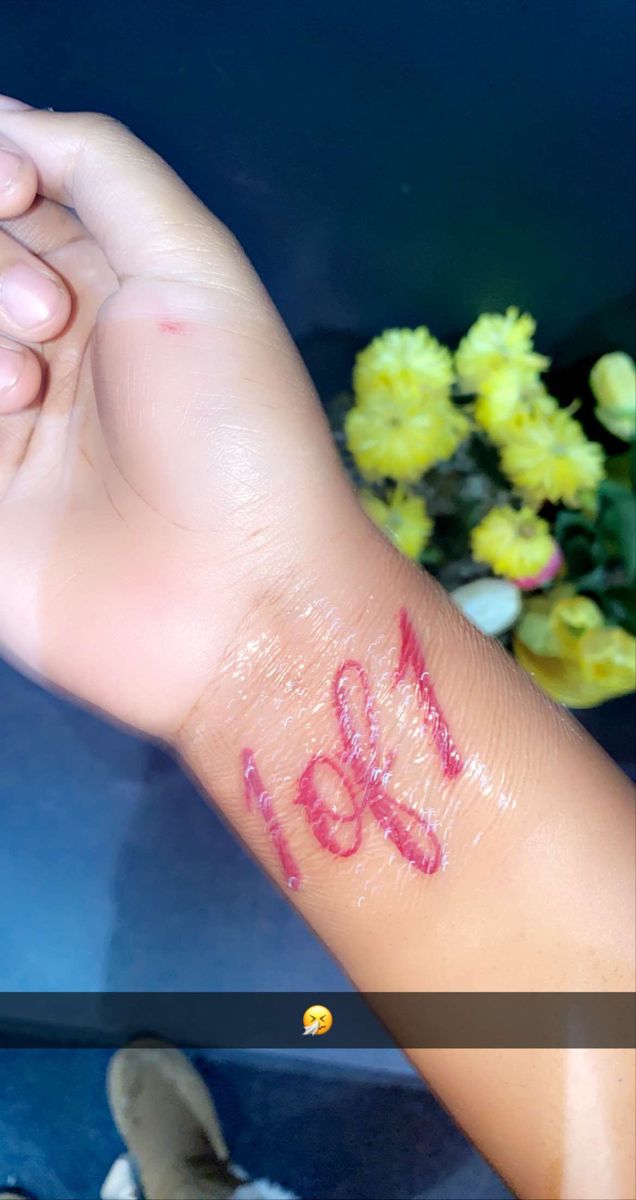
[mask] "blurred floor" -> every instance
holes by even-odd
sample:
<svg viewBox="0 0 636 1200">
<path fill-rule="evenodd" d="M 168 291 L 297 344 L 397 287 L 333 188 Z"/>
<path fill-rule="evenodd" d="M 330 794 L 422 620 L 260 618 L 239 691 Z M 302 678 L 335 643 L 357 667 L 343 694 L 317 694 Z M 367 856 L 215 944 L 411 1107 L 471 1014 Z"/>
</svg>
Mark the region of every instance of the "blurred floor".
<svg viewBox="0 0 636 1200">
<path fill-rule="evenodd" d="M 309 1074 L 296 1065 L 245 1055 L 233 1058 L 195 1057 L 213 1091 L 234 1160 L 254 1175 L 267 1176 L 295 1190 L 305 1200 L 503 1200 L 511 1195 L 455 1128 L 446 1114 L 420 1085 L 407 1080 L 397 1083 L 370 1074 L 351 1078 L 318 1065 Z M 104 1081 L 108 1052 L 88 1050 L 0 1051 L 0 1184 L 11 1174 L 43 1200 L 92 1200 L 121 1145 L 106 1105 Z"/>
</svg>

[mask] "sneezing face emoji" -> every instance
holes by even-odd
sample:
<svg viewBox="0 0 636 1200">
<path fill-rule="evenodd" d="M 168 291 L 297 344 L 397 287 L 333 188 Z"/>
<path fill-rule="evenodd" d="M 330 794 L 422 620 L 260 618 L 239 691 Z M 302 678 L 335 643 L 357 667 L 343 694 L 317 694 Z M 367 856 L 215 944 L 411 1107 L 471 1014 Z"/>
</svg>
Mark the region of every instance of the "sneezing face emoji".
<svg viewBox="0 0 636 1200">
<path fill-rule="evenodd" d="M 320 1036 L 326 1033 L 331 1029 L 333 1022 L 333 1018 L 331 1013 L 325 1006 L 318 1004 L 314 1004 L 307 1009 L 303 1016 L 303 1025 L 304 1027 L 303 1036 Z"/>
</svg>

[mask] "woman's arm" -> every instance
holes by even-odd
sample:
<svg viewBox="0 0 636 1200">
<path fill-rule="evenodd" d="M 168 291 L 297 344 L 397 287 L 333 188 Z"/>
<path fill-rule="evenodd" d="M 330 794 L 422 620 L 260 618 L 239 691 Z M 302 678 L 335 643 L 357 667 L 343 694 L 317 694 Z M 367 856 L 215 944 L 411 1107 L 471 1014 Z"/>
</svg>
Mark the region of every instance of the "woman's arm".
<svg viewBox="0 0 636 1200">
<path fill-rule="evenodd" d="M 42 112 L 0 96 L 0 563 L 0 645 L 14 663 L 119 720 L 171 742 L 241 835 L 360 987 L 368 991 L 620 990 L 633 987 L 633 807 L 626 780 L 566 715 L 548 704 L 497 647 L 476 635 L 432 582 L 398 558 L 363 516 L 344 478 L 316 397 L 281 321 L 232 237 L 164 163 L 116 122 L 90 114 Z M 534 1197 L 633 1197 L 633 1055 L 626 1052 L 412 1051 L 418 1067 L 478 1144 L 521 1194 Z"/>
<path fill-rule="evenodd" d="M 227 817 L 361 989 L 368 991 L 625 991 L 633 988 L 634 812 L 630 783 L 568 715 L 548 702 L 498 647 L 473 631 L 432 581 L 404 563 L 361 518 L 344 527 L 286 592 L 271 592 L 238 631 L 220 672 L 189 716 L 177 739 L 178 750 Z M 412 1060 L 484 1153 L 520 1194 L 533 1197 L 632 1197 L 633 1191 L 634 1055 L 630 1050 L 456 1050 L 412 1050 Z"/>
</svg>

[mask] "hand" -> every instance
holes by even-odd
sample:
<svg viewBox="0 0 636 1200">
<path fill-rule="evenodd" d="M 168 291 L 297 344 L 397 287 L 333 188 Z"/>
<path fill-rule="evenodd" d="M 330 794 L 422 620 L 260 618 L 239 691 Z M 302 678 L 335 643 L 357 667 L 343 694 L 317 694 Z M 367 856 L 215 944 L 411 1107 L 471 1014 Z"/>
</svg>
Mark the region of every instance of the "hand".
<svg viewBox="0 0 636 1200">
<path fill-rule="evenodd" d="M 303 588 L 325 551 L 357 509 L 337 462 L 326 425 L 294 346 L 255 274 L 231 236 L 160 159 L 109 117 L 36 111 L 14 100 L 0 100 L 0 152 L 0 368 L 0 647 L 24 668 L 142 730 L 170 738 L 204 689 L 214 685 L 224 656 L 257 605 L 274 603 L 280 589 Z"/>
</svg>

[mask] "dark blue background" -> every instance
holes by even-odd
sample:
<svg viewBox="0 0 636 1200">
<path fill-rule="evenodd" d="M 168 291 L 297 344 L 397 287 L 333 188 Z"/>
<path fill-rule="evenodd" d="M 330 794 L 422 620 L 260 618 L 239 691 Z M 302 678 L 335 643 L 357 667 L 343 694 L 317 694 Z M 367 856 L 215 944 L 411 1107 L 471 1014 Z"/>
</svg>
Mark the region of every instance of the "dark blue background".
<svg viewBox="0 0 636 1200">
<path fill-rule="evenodd" d="M 304 339 L 323 327 L 365 335 L 389 323 L 429 322 L 441 337 L 462 330 L 480 310 L 518 302 L 540 318 L 540 343 L 549 350 L 586 322 L 585 349 L 591 354 L 617 338 L 617 310 L 627 320 L 619 302 L 634 286 L 634 6 L 632 0 L 317 0 L 109 0 L 3 0 L 0 12 L 0 90 L 40 106 L 99 109 L 115 114 L 160 151 L 242 239 L 296 336 Z"/>
</svg>

